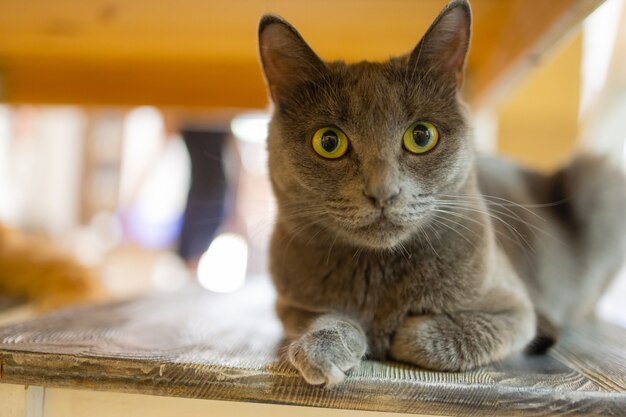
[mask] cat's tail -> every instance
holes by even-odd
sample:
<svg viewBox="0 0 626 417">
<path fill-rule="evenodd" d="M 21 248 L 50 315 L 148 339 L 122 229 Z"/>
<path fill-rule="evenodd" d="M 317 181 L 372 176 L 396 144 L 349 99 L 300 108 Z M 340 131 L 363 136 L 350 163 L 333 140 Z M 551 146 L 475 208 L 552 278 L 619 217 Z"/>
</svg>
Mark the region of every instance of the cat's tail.
<svg viewBox="0 0 626 417">
<path fill-rule="evenodd" d="M 604 156 L 582 155 L 575 158 L 554 176 L 569 214 L 574 230 L 579 259 L 582 263 L 582 281 L 575 283 L 579 288 L 580 299 L 576 301 L 576 317 L 572 317 L 572 322 L 592 314 L 598 300 L 622 266 L 626 257 L 626 176 L 621 168 Z"/>
</svg>

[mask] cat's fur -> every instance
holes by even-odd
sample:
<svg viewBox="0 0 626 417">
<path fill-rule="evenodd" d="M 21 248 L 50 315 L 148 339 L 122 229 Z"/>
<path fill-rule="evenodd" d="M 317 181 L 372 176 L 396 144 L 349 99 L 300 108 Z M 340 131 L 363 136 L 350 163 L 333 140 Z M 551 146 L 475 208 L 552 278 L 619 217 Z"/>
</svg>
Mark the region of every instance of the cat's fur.
<svg viewBox="0 0 626 417">
<path fill-rule="evenodd" d="M 38 311 L 47 311 L 70 305 L 80 304 L 103 300 L 106 294 L 97 276 L 91 271 L 57 249 L 47 240 L 27 235 L 21 232 L 4 227 L 0 224 L 0 295 L 26 297 Z"/>
<path fill-rule="evenodd" d="M 377 359 L 388 357 L 436 370 L 465 370 L 500 360 L 525 348 L 539 334 L 549 345 L 555 327 L 588 314 L 626 251 L 625 182 L 619 171 L 598 158 L 582 157 L 552 176 L 526 171 L 504 161 L 476 158 L 466 111 L 459 95 L 470 36 L 470 9 L 467 1 L 453 1 L 443 10 L 411 54 L 381 63 L 321 62 L 292 26 L 276 16 L 264 16 L 259 27 L 260 54 L 268 87 L 275 107 L 268 138 L 270 175 L 279 210 L 271 245 L 271 273 L 278 293 L 277 310 L 289 339 L 288 358 L 310 384 L 336 384 L 365 356 Z M 326 125 L 343 129 L 350 141 L 350 149 L 344 157 L 330 161 L 317 155 L 310 144 L 313 133 Z M 418 156 L 403 149 L 402 134 L 411 124 L 422 119 L 436 124 L 442 136 L 436 148 Z"/>
</svg>

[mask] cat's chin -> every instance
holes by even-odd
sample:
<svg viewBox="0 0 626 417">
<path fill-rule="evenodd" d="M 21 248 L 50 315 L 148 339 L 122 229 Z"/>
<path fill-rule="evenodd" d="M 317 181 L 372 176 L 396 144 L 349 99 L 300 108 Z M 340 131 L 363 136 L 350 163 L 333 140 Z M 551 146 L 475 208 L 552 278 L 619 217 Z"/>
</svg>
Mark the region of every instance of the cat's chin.
<svg viewBox="0 0 626 417">
<path fill-rule="evenodd" d="M 344 231 L 342 234 L 351 243 L 358 246 L 364 246 L 373 249 L 392 249 L 409 239 L 412 233 L 410 228 L 387 221 L 383 222 L 374 222 L 365 226 Z"/>
</svg>

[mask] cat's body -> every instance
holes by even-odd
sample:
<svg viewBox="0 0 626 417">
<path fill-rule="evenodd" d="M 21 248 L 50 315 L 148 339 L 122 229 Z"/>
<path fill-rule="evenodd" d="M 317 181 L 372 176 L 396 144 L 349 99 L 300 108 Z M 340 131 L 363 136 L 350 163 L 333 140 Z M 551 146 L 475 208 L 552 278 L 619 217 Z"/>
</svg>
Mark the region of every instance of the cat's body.
<svg viewBox="0 0 626 417">
<path fill-rule="evenodd" d="M 519 277 L 523 280 L 537 311 L 556 325 L 575 324 L 592 315 L 597 301 L 622 265 L 626 254 L 626 181 L 622 172 L 605 158 L 594 156 L 579 156 L 563 168 L 550 175 L 546 175 L 528 170 L 501 159 L 480 158 L 477 166 L 481 191 L 485 196 L 493 213 L 492 221 L 500 245 L 508 255 Z"/>
<path fill-rule="evenodd" d="M 581 293 L 595 299 L 624 254 L 626 222 L 618 215 L 625 205 L 623 177 L 599 160 L 583 159 L 553 177 L 528 172 L 504 162 L 476 159 L 465 107 L 458 96 L 469 39 L 470 12 L 466 1 L 456 1 L 447 6 L 412 53 L 383 63 L 323 63 L 293 28 L 272 15 L 262 19 L 260 30 L 261 56 L 271 96 L 276 106 L 268 136 L 270 175 L 279 210 L 271 247 L 271 272 L 278 293 L 277 310 L 289 339 L 288 358 L 309 383 L 334 385 L 367 354 L 376 359 L 388 357 L 432 369 L 464 370 L 496 361 L 523 350 L 534 338 L 539 323 L 541 337 L 551 339 L 553 327 L 580 310 Z M 599 243 L 597 238 L 611 232 L 610 242 Z M 528 208 L 518 206 L 554 203 L 560 204 Z M 603 192 L 596 183 L 605 181 L 607 189 Z M 600 256 L 603 267 L 598 268 L 594 259 Z"/>
</svg>

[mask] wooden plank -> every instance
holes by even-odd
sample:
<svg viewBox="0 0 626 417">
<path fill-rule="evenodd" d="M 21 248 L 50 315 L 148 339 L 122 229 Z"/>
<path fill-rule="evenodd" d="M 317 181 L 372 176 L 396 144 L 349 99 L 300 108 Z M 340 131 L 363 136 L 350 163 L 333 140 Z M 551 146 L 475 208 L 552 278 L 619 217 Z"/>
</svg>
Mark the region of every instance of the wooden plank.
<svg viewBox="0 0 626 417">
<path fill-rule="evenodd" d="M 415 45 L 447 0 L 381 2 L 376 0 L 346 0 L 323 7 L 311 7 L 308 3 L 285 0 L 220 2 L 216 0 L 177 2 L 166 0 L 158 2 L 110 0 L 104 3 L 94 0 L 84 0 L 78 3 L 68 0 L 44 1 L 3 0 L 0 4 L 0 72 L 3 76 L 5 94 L 0 100 L 15 103 L 61 103 L 135 105 L 148 104 L 166 106 L 263 108 L 268 104 L 257 61 L 256 30 L 259 18 L 265 11 L 279 13 L 291 21 L 323 59 L 382 60 L 390 56 L 408 53 Z M 472 0 L 474 15 L 474 39 L 468 64 L 469 76 L 468 99 L 474 103 L 485 103 L 502 94 L 542 56 L 554 43 L 576 27 L 603 0 Z"/>
<path fill-rule="evenodd" d="M 623 335 L 624 330 L 611 326 L 588 326 L 572 329 L 567 333 L 565 342 L 559 345 L 552 354 L 555 358 L 567 366 L 577 370 L 581 374 L 598 385 L 602 386 L 606 391 L 626 393 L 626 345 Z"/>
<path fill-rule="evenodd" d="M 207 399 L 261 402 L 330 408 L 441 415 L 491 415 L 496 409 L 498 415 L 587 415 L 597 413 L 619 416 L 626 407 L 626 392 L 623 388 L 624 371 L 614 363 L 626 363 L 626 331 L 602 323 L 566 332 L 561 344 L 550 356 L 522 357 L 466 373 L 446 373 L 425 371 L 405 364 L 367 361 L 340 386 L 332 390 L 308 386 L 295 371 L 280 359 L 281 329 L 272 312 L 273 293 L 267 281 L 260 280 L 251 283 L 238 293 L 229 295 L 213 295 L 198 289 L 184 293 L 58 313 L 29 322 L 0 329 L 1 382 Z"/>
<path fill-rule="evenodd" d="M 50 103 L 55 104 L 76 103 L 86 105 L 145 105 L 211 108 L 212 107 L 261 108 L 266 106 L 267 98 L 260 69 L 256 60 L 242 61 L 217 61 L 145 60 L 129 59 L 108 61 L 85 59 L 60 59 L 52 57 L 36 57 L 6 61 L 4 65 L 6 97 L 0 99 L 13 103 Z"/>
<path fill-rule="evenodd" d="M 108 417 L 112 416 L 157 417 L 173 416 L 182 417 L 208 416 L 215 417 L 247 416 L 264 417 L 283 417 L 287 416 L 310 417 L 397 417 L 410 416 L 406 414 L 375 412 L 361 412 L 349 410 L 332 410 L 319 408 L 233 402 L 148 396 L 146 395 L 99 392 L 53 388 L 46 388 L 45 417 Z"/>
<path fill-rule="evenodd" d="M 30 319 L 36 316 L 36 312 L 33 306 L 24 299 L 15 297 L 4 296 L 0 296 L 0 327 Z"/>
<path fill-rule="evenodd" d="M 583 19 L 602 4 L 604 0 L 554 0 L 546 1 L 510 0 L 508 9 L 496 18 L 501 24 L 495 27 L 496 31 L 483 31 L 479 36 L 491 36 L 491 41 L 473 38 L 475 44 L 485 43 L 485 51 L 481 51 L 481 57 L 469 66 L 471 82 L 469 85 L 468 98 L 474 106 L 486 106 L 499 103 L 506 95 L 534 66 L 548 55 L 556 44 L 575 33 Z"/>
</svg>

